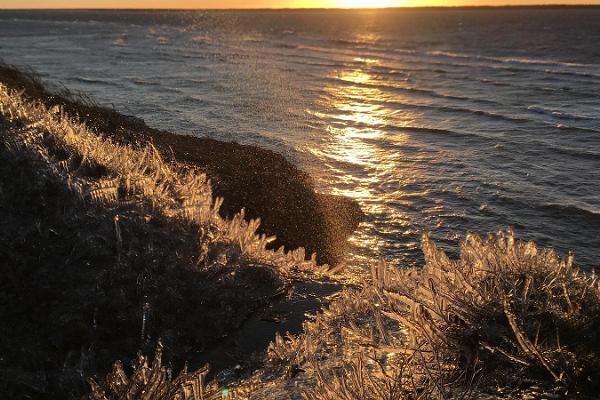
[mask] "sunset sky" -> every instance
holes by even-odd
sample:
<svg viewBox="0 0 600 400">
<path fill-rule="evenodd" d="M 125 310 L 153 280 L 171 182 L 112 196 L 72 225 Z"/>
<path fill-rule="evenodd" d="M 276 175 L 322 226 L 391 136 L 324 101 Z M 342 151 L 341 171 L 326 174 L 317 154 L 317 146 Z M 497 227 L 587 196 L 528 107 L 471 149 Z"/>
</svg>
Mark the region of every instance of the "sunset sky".
<svg viewBox="0 0 600 400">
<path fill-rule="evenodd" d="M 554 4 L 600 4 L 600 0 L 537 0 L 438 0 L 257 0 L 253 1 L 249 0 L 0 0 L 0 9 L 5 8 L 186 8 L 201 9 L 224 8 L 305 8 L 322 7 L 326 8 L 379 7 L 427 6 L 496 5 Z"/>
</svg>

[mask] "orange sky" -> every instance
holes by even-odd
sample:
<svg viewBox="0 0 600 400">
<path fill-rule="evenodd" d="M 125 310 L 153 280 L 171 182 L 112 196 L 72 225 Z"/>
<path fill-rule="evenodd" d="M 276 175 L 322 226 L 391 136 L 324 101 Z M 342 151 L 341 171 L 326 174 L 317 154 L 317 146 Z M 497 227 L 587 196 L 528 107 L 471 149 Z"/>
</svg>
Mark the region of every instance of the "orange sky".
<svg viewBox="0 0 600 400">
<path fill-rule="evenodd" d="M 386 7 L 409 6 L 448 6 L 471 5 L 513 5 L 536 4 L 600 4 L 600 0 L 499 0 L 367 0 L 249 0 L 0 0 L 0 9 L 5 8 L 194 8 L 198 9 L 207 8 L 291 8 L 314 7 Z"/>
</svg>

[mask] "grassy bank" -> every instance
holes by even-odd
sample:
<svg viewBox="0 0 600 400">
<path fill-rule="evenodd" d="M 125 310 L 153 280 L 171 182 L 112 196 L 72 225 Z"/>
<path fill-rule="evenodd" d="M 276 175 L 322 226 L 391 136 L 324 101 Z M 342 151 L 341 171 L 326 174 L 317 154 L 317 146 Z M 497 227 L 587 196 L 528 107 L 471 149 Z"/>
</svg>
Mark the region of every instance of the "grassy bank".
<svg viewBox="0 0 600 400">
<path fill-rule="evenodd" d="M 26 98 L 40 102 L 49 109 L 57 105 L 72 118 L 86 125 L 90 131 L 117 144 L 139 148 L 152 145 L 165 161 L 189 165 L 200 170 L 210 178 L 213 195 L 224 199 L 219 211 L 221 216 L 232 219 L 243 207 L 247 220 L 261 218 L 259 233 L 277 238 L 267 246 L 274 250 L 283 245 L 287 251 L 303 247 L 308 255 L 317 253 L 319 264 L 337 265 L 343 261 L 347 245 L 346 240 L 357 227 L 363 216 L 357 202 L 344 197 L 317 193 L 310 177 L 277 153 L 254 146 L 243 145 L 233 142 L 223 142 L 204 137 L 195 137 L 157 130 L 146 125 L 143 120 L 119 113 L 112 109 L 99 106 L 84 95 L 75 95 L 64 88 L 56 87 L 51 90 L 38 79 L 35 74 L 0 64 L 0 81 L 9 88 L 20 92 Z"/>
<path fill-rule="evenodd" d="M 122 146 L 100 136 L 72 118 L 59 105 L 50 108 L 0 84 L 1 219 L 0 234 L 5 275 L 2 284 L 1 392 L 13 397 L 29 396 L 57 398 L 76 397 L 83 392 L 86 377 L 108 370 L 116 357 L 127 360 L 139 349 L 152 349 L 160 336 L 174 366 L 212 345 L 248 317 L 250 313 L 284 292 L 291 278 L 304 270 L 318 270 L 314 259 L 306 260 L 304 249 L 289 252 L 268 250 L 267 245 L 272 239 L 256 233 L 259 220 L 246 221 L 242 212 L 227 220 L 219 214 L 222 199 L 214 200 L 205 174 L 191 166 L 166 163 L 153 146 Z"/>
</svg>

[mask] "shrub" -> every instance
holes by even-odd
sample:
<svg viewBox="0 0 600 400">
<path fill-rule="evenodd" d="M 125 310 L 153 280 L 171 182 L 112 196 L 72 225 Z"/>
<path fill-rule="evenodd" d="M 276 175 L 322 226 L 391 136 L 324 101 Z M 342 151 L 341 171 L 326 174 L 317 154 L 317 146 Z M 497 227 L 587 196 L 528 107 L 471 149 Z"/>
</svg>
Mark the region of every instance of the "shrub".
<svg viewBox="0 0 600 400">
<path fill-rule="evenodd" d="M 258 220 L 246 222 L 242 213 L 228 220 L 219 214 L 220 200 L 213 201 L 210 184 L 204 174 L 189 166 L 165 162 L 152 146 L 136 148 L 119 145 L 97 135 L 58 106 L 50 108 L 0 84 L 0 250 L 6 273 L 0 283 L 0 299 L 11 307 L 0 307 L 0 392 L 9 397 L 19 395 L 52 398 L 80 397 L 84 377 L 106 370 L 117 357 L 126 360 L 140 348 L 146 350 L 161 336 L 176 364 L 191 352 L 210 345 L 241 323 L 248 315 L 284 290 L 295 271 L 315 267 L 314 260 L 306 260 L 303 248 L 290 252 L 267 250 L 266 245 L 272 238 L 257 234 Z"/>
<path fill-rule="evenodd" d="M 513 232 L 499 232 L 495 238 L 490 235 L 486 240 L 470 233 L 461 244 L 461 258 L 453 262 L 426 236 L 422 242 L 427 266 L 421 271 L 401 271 L 392 279 L 382 275 L 378 285 L 389 301 L 390 311 L 385 314 L 407 327 L 409 348 L 416 349 L 426 366 L 439 374 L 446 371 L 445 365 L 452 366 L 454 377 L 464 379 L 474 374 L 498 384 L 519 376 L 552 383 L 590 392 L 598 390 L 600 382 L 599 335 L 600 292 L 595 276 L 582 273 L 573 267 L 573 255 L 563 260 L 551 249 L 539 250 L 534 243 L 515 240 Z"/>
<path fill-rule="evenodd" d="M 282 385 L 290 379 L 288 370 L 304 371 L 293 380 L 307 400 L 435 399 L 475 397 L 482 392 L 518 391 L 534 385 L 574 396 L 579 393 L 596 394 L 600 388 L 600 292 L 595 276 L 578 271 L 573 265 L 573 256 L 563 260 L 551 249 L 540 250 L 531 242 L 518 241 L 510 231 L 485 238 L 470 233 L 462 242 L 460 260 L 450 260 L 426 235 L 422 241 L 426 264 L 421 270 L 391 268 L 382 263 L 372 269 L 372 284 L 360 290 L 348 290 L 326 310 L 304 326 L 304 332 L 300 337 L 278 338 L 271 344 L 268 352 L 271 368 L 254 376 L 255 381 L 274 381 L 269 376 L 278 376 Z"/>
</svg>

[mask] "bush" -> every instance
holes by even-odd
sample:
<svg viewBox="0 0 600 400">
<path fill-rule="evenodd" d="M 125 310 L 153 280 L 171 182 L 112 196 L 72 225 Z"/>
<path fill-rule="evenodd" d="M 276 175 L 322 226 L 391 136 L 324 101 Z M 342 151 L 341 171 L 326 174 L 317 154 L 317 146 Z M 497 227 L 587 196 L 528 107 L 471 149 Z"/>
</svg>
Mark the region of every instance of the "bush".
<svg viewBox="0 0 600 400">
<path fill-rule="evenodd" d="M 0 282 L 0 390 L 6 397 L 61 398 L 79 397 L 84 389 L 84 378 L 107 370 L 116 358 L 127 361 L 140 348 L 146 351 L 159 337 L 163 338 L 171 361 L 177 365 L 191 353 L 212 345 L 242 322 L 251 313 L 285 291 L 295 270 L 316 268 L 314 260 L 305 260 L 304 249 L 287 252 L 266 249 L 271 238 L 257 234 L 258 220 L 247 222 L 242 212 L 227 220 L 219 214 L 221 199 L 213 200 L 211 188 L 206 176 L 191 166 L 165 162 L 153 146 L 136 148 L 120 145 L 97 135 L 58 106 L 49 109 L 39 101 L 30 100 L 0 83 L 0 257 L 6 270 Z"/>
<path fill-rule="evenodd" d="M 597 394 L 600 389 L 600 291 L 594 274 L 586 274 L 573 267 L 573 256 L 561 260 L 552 249 L 539 250 L 534 243 L 517 241 L 510 230 L 484 239 L 471 233 L 462 241 L 460 260 L 450 260 L 426 235 L 422 242 L 427 265 L 421 270 L 389 268 L 383 262 L 372 269 L 372 285 L 360 290 L 349 290 L 314 320 L 305 324 L 305 332 L 299 337 L 277 338 L 268 349 L 271 369 L 254 376 L 255 381 L 273 381 L 269 375 L 279 376 L 283 383 L 289 380 L 289 370 L 304 371 L 294 380 L 307 400 L 436 399 L 477 397 L 483 392 L 518 392 L 536 386 L 571 396 L 578 394 Z"/>
<path fill-rule="evenodd" d="M 573 267 L 573 255 L 561 260 L 552 249 L 539 250 L 534 243 L 515 240 L 513 232 L 499 232 L 495 238 L 490 236 L 485 240 L 470 233 L 462 243 L 460 260 L 452 261 L 426 236 L 422 242 L 427 264 L 421 272 L 399 272 L 394 281 L 385 278 L 378 284 L 389 300 L 390 312 L 385 314 L 407 327 L 410 348 L 416 349 L 427 368 L 439 375 L 447 370 L 443 366 L 449 364 L 455 378 L 467 379 L 474 375 L 497 384 L 514 382 L 514 377 L 526 377 L 533 380 L 546 381 L 592 393 L 600 388 L 599 328 L 600 294 L 595 276 L 583 274 Z"/>
</svg>

